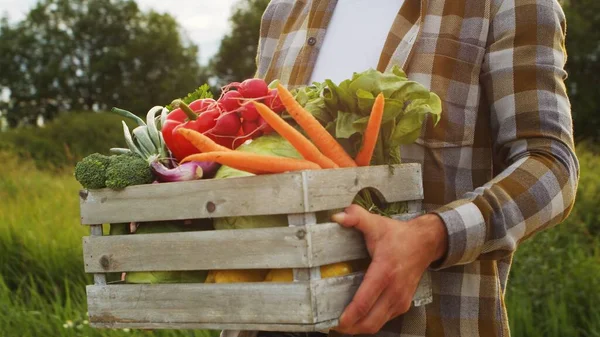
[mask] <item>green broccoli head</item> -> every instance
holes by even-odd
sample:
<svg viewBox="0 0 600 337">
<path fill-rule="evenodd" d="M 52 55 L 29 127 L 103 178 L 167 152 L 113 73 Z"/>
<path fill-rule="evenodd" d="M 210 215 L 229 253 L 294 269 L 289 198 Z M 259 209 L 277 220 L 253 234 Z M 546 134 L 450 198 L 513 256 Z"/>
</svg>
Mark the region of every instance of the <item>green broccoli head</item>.
<svg viewBox="0 0 600 337">
<path fill-rule="evenodd" d="M 76 165 L 74 173 L 76 179 L 84 188 L 91 189 L 98 189 L 106 187 L 105 181 L 106 179 L 106 171 L 110 161 L 109 157 L 98 153 L 94 153 L 80 160 Z"/>
<path fill-rule="evenodd" d="M 135 154 L 122 154 L 120 155 L 110 157 L 110 162 L 106 171 L 106 187 L 117 190 L 122 189 L 128 186 L 147 184 L 154 182 L 154 176 L 149 164 L 147 161 Z"/>
</svg>

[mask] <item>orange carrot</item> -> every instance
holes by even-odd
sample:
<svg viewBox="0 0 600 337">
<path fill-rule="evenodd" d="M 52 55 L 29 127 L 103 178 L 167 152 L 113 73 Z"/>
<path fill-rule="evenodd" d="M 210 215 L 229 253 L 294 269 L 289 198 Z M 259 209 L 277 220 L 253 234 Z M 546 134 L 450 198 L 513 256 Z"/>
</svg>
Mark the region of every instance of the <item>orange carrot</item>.
<svg viewBox="0 0 600 337">
<path fill-rule="evenodd" d="M 225 151 L 234 151 L 218 144 L 208 137 L 201 133 L 190 129 L 178 128 L 176 131 L 189 141 L 195 147 L 202 152 Z"/>
<path fill-rule="evenodd" d="M 339 166 L 330 159 L 321 153 L 318 148 L 299 132 L 284 120 L 276 113 L 263 103 L 252 101 L 258 112 L 269 125 L 280 135 L 290 142 L 306 160 L 316 163 L 323 168 L 338 168 Z"/>
<path fill-rule="evenodd" d="M 181 163 L 192 161 L 206 161 L 217 162 L 223 165 L 229 166 L 236 169 L 245 170 L 252 170 L 256 172 L 281 173 L 290 171 L 311 170 L 322 168 L 317 164 L 306 160 L 282 157 L 271 156 L 239 151 L 217 151 L 190 155 L 183 159 Z"/>
<path fill-rule="evenodd" d="M 356 164 L 359 166 L 369 166 L 377 141 L 383 116 L 385 99 L 382 92 L 376 97 L 366 129 L 363 136 L 363 143 L 361 148 L 355 159 Z"/>
<path fill-rule="evenodd" d="M 305 131 L 320 151 L 334 162 L 341 167 L 355 167 L 357 166 L 353 159 L 347 154 L 343 148 L 316 119 L 316 118 L 302 107 L 294 98 L 291 93 L 279 83 L 277 89 L 280 98 L 287 111 L 292 117 Z"/>
</svg>

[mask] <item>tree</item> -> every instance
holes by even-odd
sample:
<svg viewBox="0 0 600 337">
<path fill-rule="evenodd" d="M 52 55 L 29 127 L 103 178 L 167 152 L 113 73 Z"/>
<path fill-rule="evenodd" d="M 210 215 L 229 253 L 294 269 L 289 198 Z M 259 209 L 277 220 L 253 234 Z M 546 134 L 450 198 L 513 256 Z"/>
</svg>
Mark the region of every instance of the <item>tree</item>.
<svg viewBox="0 0 600 337">
<path fill-rule="evenodd" d="M 141 113 L 156 105 L 164 105 L 194 89 L 200 81 L 200 68 L 197 61 L 198 48 L 190 43 L 182 40 L 178 25 L 173 17 L 151 11 L 147 13 L 141 12 L 133 0 L 42 0 L 28 14 L 24 20 L 12 26 L 5 19 L 0 21 L 0 85 L 9 88 L 11 92 L 11 104 L 6 117 L 11 127 L 20 124 L 34 124 L 40 115 L 47 120 L 54 118 L 60 110 L 69 111 L 79 110 L 104 109 L 117 106 Z"/>
<path fill-rule="evenodd" d="M 256 71 L 256 57 L 259 38 L 260 24 L 262 15 L 270 0 L 248 0 L 238 2 L 230 19 L 231 27 L 231 31 L 222 39 L 220 47 L 217 53 L 211 60 L 210 65 L 213 75 L 217 76 L 221 85 L 236 81 L 240 81 L 244 79 L 252 77 Z"/>
<path fill-rule="evenodd" d="M 567 43 L 568 59 L 566 68 L 569 75 L 567 83 L 574 121 L 574 129 L 577 140 L 590 139 L 600 142 L 600 97 L 597 92 L 600 87 L 600 77 L 596 74 L 600 74 L 600 31 L 596 28 L 600 23 L 600 1 L 594 0 L 570 0 L 564 7 L 567 18 Z"/>
</svg>

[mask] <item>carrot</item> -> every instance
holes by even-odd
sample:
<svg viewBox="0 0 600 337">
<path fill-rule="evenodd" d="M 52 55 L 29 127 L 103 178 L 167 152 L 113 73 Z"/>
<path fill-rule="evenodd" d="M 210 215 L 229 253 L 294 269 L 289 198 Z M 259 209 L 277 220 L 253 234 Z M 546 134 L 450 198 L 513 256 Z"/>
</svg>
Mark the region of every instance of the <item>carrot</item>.
<svg viewBox="0 0 600 337">
<path fill-rule="evenodd" d="M 281 157 L 262 155 L 253 153 L 237 151 L 216 151 L 211 152 L 196 154 L 188 156 L 181 161 L 181 163 L 192 161 L 208 161 L 217 162 L 223 165 L 229 166 L 236 169 L 245 170 L 252 170 L 256 172 L 277 173 L 281 173 L 290 171 L 311 170 L 316 170 L 322 168 L 317 164 L 306 160 Z"/>
<path fill-rule="evenodd" d="M 339 166 L 330 159 L 321 153 L 318 148 L 299 132 L 284 120 L 276 113 L 264 104 L 253 101 L 254 106 L 263 119 L 280 135 L 290 142 L 306 160 L 316 163 L 323 168 L 338 168 Z"/>
<path fill-rule="evenodd" d="M 202 152 L 225 151 L 233 151 L 226 147 L 222 146 L 218 144 L 208 137 L 201 133 L 190 129 L 180 128 L 176 131 L 189 141 L 195 147 Z"/>
<path fill-rule="evenodd" d="M 280 84 L 278 84 L 278 92 L 281 100 L 287 111 L 292 117 L 305 131 L 320 151 L 334 162 L 341 167 L 355 167 L 357 166 L 353 159 L 347 154 L 343 148 L 316 119 L 316 118 L 302 107 L 294 98 L 291 93 Z"/>
<path fill-rule="evenodd" d="M 380 93 L 375 100 L 367 126 L 363 136 L 363 143 L 361 148 L 355 159 L 356 164 L 359 166 L 369 166 L 377 141 L 383 116 L 385 99 L 384 98 L 383 93 Z"/>
</svg>

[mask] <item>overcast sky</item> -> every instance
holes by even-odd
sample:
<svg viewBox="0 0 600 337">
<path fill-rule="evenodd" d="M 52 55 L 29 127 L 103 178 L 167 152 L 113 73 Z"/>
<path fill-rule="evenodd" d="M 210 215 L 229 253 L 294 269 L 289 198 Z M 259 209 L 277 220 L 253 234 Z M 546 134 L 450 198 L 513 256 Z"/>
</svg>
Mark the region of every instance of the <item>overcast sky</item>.
<svg viewBox="0 0 600 337">
<path fill-rule="evenodd" d="M 228 19 L 230 15 L 232 5 L 238 0 L 136 0 L 140 7 L 145 10 L 149 9 L 153 9 L 160 12 L 167 12 L 174 16 L 182 26 L 191 40 L 200 47 L 200 58 L 202 63 L 205 63 L 218 49 L 221 38 L 228 30 L 229 26 Z M 29 9 L 33 7 L 37 0 L 0 0 L 0 10 L 1 14 L 8 13 L 11 23 L 20 20 L 25 16 Z"/>
</svg>

